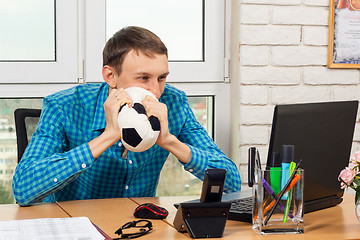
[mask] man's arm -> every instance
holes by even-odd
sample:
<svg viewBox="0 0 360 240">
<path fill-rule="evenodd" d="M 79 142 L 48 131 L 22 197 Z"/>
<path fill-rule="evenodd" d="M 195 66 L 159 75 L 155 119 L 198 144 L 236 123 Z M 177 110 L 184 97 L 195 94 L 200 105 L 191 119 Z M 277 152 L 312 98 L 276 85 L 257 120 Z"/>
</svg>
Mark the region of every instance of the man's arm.
<svg viewBox="0 0 360 240">
<path fill-rule="evenodd" d="M 71 181 L 81 174 L 84 170 L 92 165 L 94 161 L 87 143 L 86 142 L 70 150 L 67 142 L 63 123 L 65 123 L 64 115 L 56 104 L 49 103 L 45 98 L 41 118 L 36 131 L 33 135 L 31 141 L 25 151 L 22 159 L 16 169 L 13 179 L 13 189 L 15 198 L 20 205 L 28 205 L 32 203 L 43 201 L 45 197 L 62 188 L 70 181 Z"/>
<path fill-rule="evenodd" d="M 120 130 L 117 121 L 117 117 L 120 107 L 124 104 L 132 105 L 132 100 L 123 89 L 110 89 L 109 95 L 104 104 L 106 123 L 105 129 L 101 135 L 88 142 L 84 139 L 79 146 L 71 147 L 68 137 L 75 138 L 79 132 L 75 132 L 73 127 L 65 126 L 68 122 L 67 115 L 61 111 L 62 106 L 44 99 L 44 103 L 41 117 L 37 130 L 32 137 L 32 139 L 27 148 L 21 161 L 16 170 L 13 180 L 13 189 L 15 198 L 20 205 L 26 205 L 37 202 L 43 201 L 45 197 L 61 189 L 68 183 L 76 178 L 84 171 L 91 166 L 102 153 L 120 139 Z M 73 121 L 81 121 L 84 119 L 76 119 Z M 88 129 L 81 129 L 79 131 L 85 131 Z"/>
<path fill-rule="evenodd" d="M 241 188 L 241 181 L 238 169 L 234 162 L 227 157 L 213 141 L 205 130 L 196 119 L 188 103 L 186 95 L 184 93 L 181 97 L 182 101 L 178 103 L 181 104 L 182 113 L 175 113 L 182 115 L 178 118 L 184 118 L 182 129 L 179 135 L 177 136 L 172 135 L 169 131 L 168 112 L 165 104 L 153 101 L 149 98 L 145 98 L 144 105 L 149 116 L 153 115 L 159 118 L 161 125 L 161 130 L 159 138 L 157 142 L 158 145 L 174 154 L 184 166 L 184 168 L 199 178 L 203 180 L 205 170 L 208 168 L 220 168 L 227 169 L 227 176 L 224 190 L 227 192 L 239 191 Z"/>
<path fill-rule="evenodd" d="M 106 121 L 106 127 L 103 133 L 98 137 L 94 139 L 89 142 L 89 147 L 94 158 L 98 158 L 103 152 L 118 141 L 120 140 L 121 134 L 119 126 L 117 121 L 120 107 L 127 103 L 130 107 L 133 103 L 131 98 L 126 92 L 123 88 L 119 89 L 110 89 L 109 95 L 104 104 L 104 108 Z"/>
<path fill-rule="evenodd" d="M 188 112 L 185 124 L 179 136 L 179 140 L 187 144 L 192 152 L 191 159 L 187 164 L 184 164 L 184 168 L 199 178 L 203 180 L 205 170 L 208 168 L 216 168 L 227 169 L 226 182 L 225 181 L 224 191 L 227 192 L 241 191 L 241 181 L 238 169 L 235 163 L 225 155 L 209 136 L 205 129 L 204 129 L 196 119 L 189 106 L 186 111 Z"/>
<path fill-rule="evenodd" d="M 160 133 L 158 138 L 156 142 L 159 146 L 167 150 L 173 154 L 180 161 L 185 164 L 189 162 L 191 158 L 191 151 L 189 147 L 184 143 L 178 140 L 174 135 L 170 134 L 168 123 L 168 111 L 167 106 L 163 103 L 161 103 L 148 96 L 146 96 L 143 102 L 145 108 L 147 112 L 148 117 L 155 116 L 159 119 L 160 123 Z"/>
</svg>

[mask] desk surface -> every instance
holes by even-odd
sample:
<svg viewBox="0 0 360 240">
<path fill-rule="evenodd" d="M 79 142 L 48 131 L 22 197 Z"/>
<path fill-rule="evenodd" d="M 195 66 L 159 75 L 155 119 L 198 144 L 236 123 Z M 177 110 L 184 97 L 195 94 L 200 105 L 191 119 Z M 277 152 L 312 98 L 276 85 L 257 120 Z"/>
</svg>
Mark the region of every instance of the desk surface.
<svg viewBox="0 0 360 240">
<path fill-rule="evenodd" d="M 344 200 L 340 205 L 333 207 L 305 214 L 304 217 L 304 228 L 305 234 L 287 235 L 266 235 L 268 236 L 261 235 L 254 231 L 250 223 L 228 220 L 224 231 L 223 238 L 226 239 L 239 239 L 243 240 L 248 239 L 298 239 L 324 239 L 328 240 L 333 239 L 339 240 L 340 239 L 356 239 L 360 240 L 360 224 L 355 215 L 355 209 L 354 196 L 349 194 L 345 194 Z M 169 217 L 166 219 L 171 226 L 177 210 L 173 207 L 173 203 L 177 203 L 179 202 L 194 199 L 187 197 L 161 197 L 159 198 L 133 198 L 133 200 L 140 204 L 147 202 L 152 202 L 164 207 L 169 210 Z"/>
<path fill-rule="evenodd" d="M 27 207 L 20 207 L 19 205 L 15 204 L 8 204 L 0 205 L 0 221 L 15 220 L 29 219 L 38 218 L 65 218 L 69 217 L 57 204 L 53 203 L 43 203 L 45 204 L 41 204 Z"/>
<path fill-rule="evenodd" d="M 86 200 L 75 201 L 59 202 L 59 205 L 72 217 L 86 216 L 109 236 L 113 238 L 120 237 L 114 233 L 117 229 L 127 222 L 137 220 L 133 215 L 133 211 L 139 205 L 130 199 L 124 198 L 118 199 L 108 199 Z M 139 239 L 190 239 L 186 236 L 178 232 L 166 222 L 161 220 L 151 220 L 153 227 L 151 234 L 147 234 Z"/>
<path fill-rule="evenodd" d="M 188 234 L 182 234 L 176 231 L 172 225 L 176 212 L 172 204 L 193 199 L 193 197 L 161 197 L 157 198 L 144 198 L 88 200 L 61 202 L 52 204 L 44 204 L 28 207 L 20 207 L 16 204 L 4 205 L 0 205 L 0 220 L 8 220 L 53 217 L 73 217 L 86 216 L 106 233 L 111 237 L 119 237 L 113 232 L 126 222 L 135 220 L 132 214 L 135 208 L 141 203 L 150 202 L 158 204 L 169 210 L 169 215 L 167 219 L 163 220 L 151 220 L 154 226 L 154 230 L 149 234 L 142 237 L 139 239 L 190 239 Z M 338 206 L 310 213 L 304 215 L 305 234 L 293 235 L 284 235 L 262 236 L 257 233 L 251 228 L 251 224 L 237 221 L 228 220 L 224 232 L 223 239 L 310 239 L 360 239 L 360 223 L 356 218 L 354 210 L 354 196 L 345 193 L 344 201 Z"/>
</svg>

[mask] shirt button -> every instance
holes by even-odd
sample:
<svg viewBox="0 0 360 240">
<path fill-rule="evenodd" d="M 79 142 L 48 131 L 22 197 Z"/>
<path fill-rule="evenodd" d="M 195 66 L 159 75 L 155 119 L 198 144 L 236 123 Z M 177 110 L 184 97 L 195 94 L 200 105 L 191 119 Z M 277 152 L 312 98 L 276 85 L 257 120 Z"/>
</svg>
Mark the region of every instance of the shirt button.
<svg viewBox="0 0 360 240">
<path fill-rule="evenodd" d="M 132 164 L 133 163 L 132 160 L 127 161 L 130 163 L 128 164 Z"/>
<path fill-rule="evenodd" d="M 81 166 L 82 168 L 86 168 L 86 164 L 83 163 Z"/>
<path fill-rule="evenodd" d="M 187 170 L 192 173 L 194 170 L 192 169 Z"/>
<path fill-rule="evenodd" d="M 119 142 L 118 146 L 121 147 L 122 146 L 122 142 Z"/>
<path fill-rule="evenodd" d="M 57 178 L 53 178 L 55 179 L 52 181 L 57 182 L 58 181 Z"/>
<path fill-rule="evenodd" d="M 125 187 L 125 190 L 128 190 L 129 188 L 129 186 L 127 184 Z"/>
</svg>

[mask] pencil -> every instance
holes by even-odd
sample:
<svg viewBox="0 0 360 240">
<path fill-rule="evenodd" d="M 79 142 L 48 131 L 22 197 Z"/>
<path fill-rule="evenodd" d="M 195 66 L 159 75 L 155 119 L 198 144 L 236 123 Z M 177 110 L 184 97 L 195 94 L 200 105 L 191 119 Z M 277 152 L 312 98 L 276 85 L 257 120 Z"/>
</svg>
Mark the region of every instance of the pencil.
<svg viewBox="0 0 360 240">
<path fill-rule="evenodd" d="M 300 160 L 297 164 L 291 176 L 287 182 L 285 186 L 279 194 L 279 196 L 275 203 L 270 210 L 269 214 L 265 220 L 264 222 L 264 226 L 266 226 L 270 218 L 274 212 L 274 211 L 279 203 L 281 199 L 281 198 L 287 190 L 287 189 L 295 176 L 298 169 L 302 160 Z"/>
<path fill-rule="evenodd" d="M 288 193 L 288 197 L 286 202 L 284 214 L 283 222 L 286 223 L 289 215 L 290 206 L 292 198 L 292 189 L 290 189 Z M 297 165 L 293 162 L 291 162 L 290 165 L 290 175 L 292 174 L 296 166 Z"/>
</svg>

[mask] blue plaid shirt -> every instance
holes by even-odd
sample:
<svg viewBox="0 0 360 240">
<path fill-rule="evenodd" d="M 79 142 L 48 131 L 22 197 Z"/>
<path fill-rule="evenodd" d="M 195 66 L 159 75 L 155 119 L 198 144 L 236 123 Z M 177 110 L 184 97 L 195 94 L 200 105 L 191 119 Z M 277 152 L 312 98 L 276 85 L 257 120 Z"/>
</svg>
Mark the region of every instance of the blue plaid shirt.
<svg viewBox="0 0 360 240">
<path fill-rule="evenodd" d="M 16 170 L 13 180 L 13 189 L 15 198 L 20 205 L 26 205 L 37 202 L 48 202 L 87 199 L 155 196 L 160 172 L 170 152 L 156 145 L 143 152 L 128 152 L 127 159 L 121 158 L 121 148 L 118 142 L 105 151 L 100 157 L 94 159 L 87 143 L 97 137 L 104 131 L 106 124 L 103 105 L 108 95 L 108 86 L 105 82 L 101 84 L 84 84 L 54 94 L 44 98 L 42 112 L 38 126 Z M 189 146 L 192 154 L 189 164 L 183 164 L 185 169 L 199 178 L 203 179 L 205 168 L 224 168 L 228 170 L 226 179 L 225 192 L 239 191 L 241 187 L 241 181 L 237 167 L 215 144 L 206 131 L 197 121 L 189 105 L 185 93 L 167 84 L 159 101 L 167 104 L 169 127 L 170 133 Z"/>
</svg>

